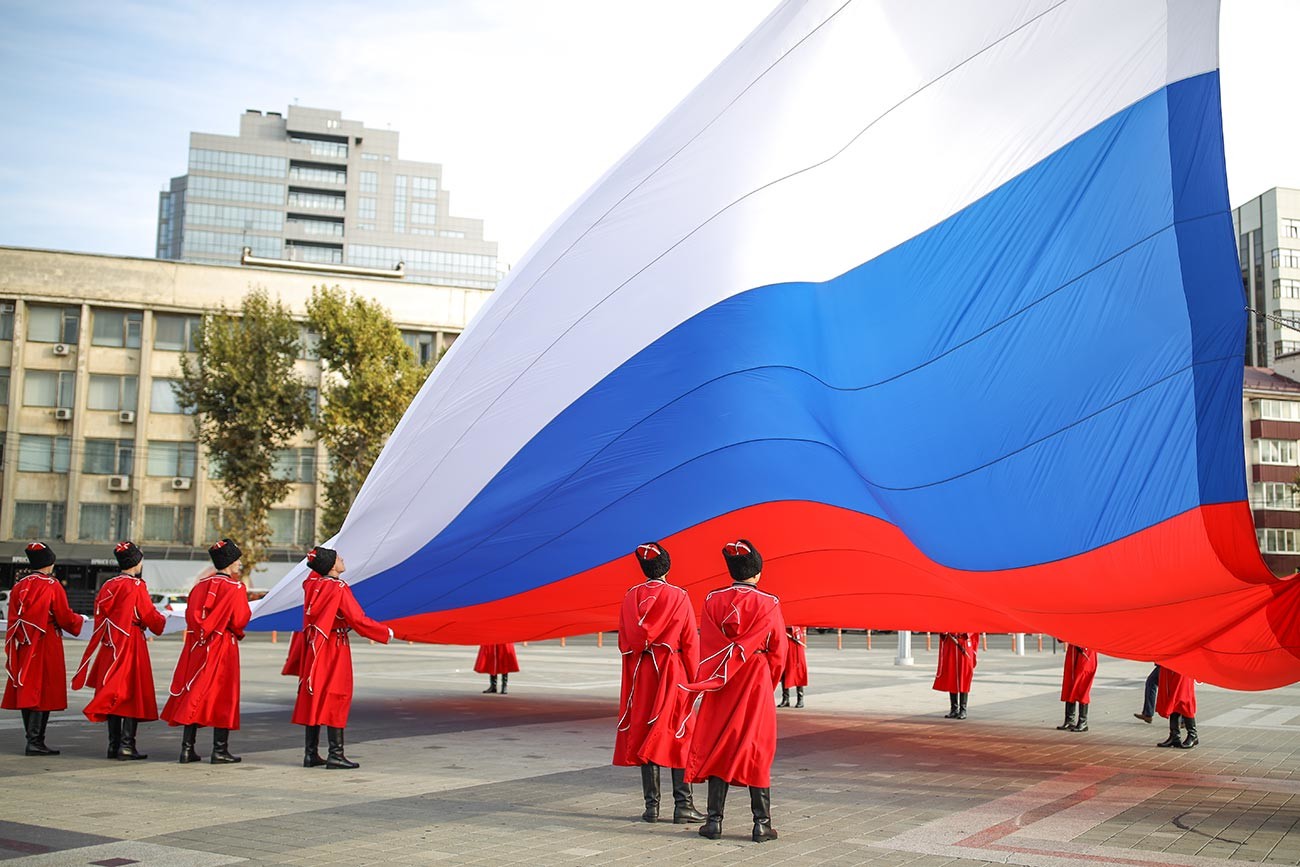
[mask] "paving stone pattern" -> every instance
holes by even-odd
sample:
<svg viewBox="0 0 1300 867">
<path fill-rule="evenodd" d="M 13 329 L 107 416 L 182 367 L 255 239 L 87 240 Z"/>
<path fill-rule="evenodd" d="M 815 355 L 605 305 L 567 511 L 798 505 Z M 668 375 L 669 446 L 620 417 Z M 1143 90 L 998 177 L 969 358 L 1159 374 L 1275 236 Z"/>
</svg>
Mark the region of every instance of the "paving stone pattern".
<svg viewBox="0 0 1300 867">
<path fill-rule="evenodd" d="M 1246 694 L 1199 686 L 1201 747 L 1190 751 L 1156 749 L 1168 727 L 1135 721 L 1148 665 L 1104 658 L 1094 690 L 1089 733 L 1058 732 L 1061 655 L 1046 649 L 1015 657 L 1006 636 L 994 636 L 979 662 L 967 721 L 946 721 L 947 697 L 929 689 L 935 660 L 921 635 L 914 642 L 915 667 L 893 665 L 894 635 L 875 635 L 869 651 L 863 634 L 811 636 L 808 708 L 782 710 L 772 800 L 779 841 L 753 845 L 746 792 L 731 791 L 722 841 L 705 841 L 692 826 L 642 823 L 638 773 L 610 766 L 620 662 L 612 640 L 597 648 L 593 637 L 519 647 L 521 666 L 506 696 L 481 694 L 487 679 L 472 672 L 474 648 L 353 645 L 358 693 L 348 731 L 348 754 L 363 766 L 353 772 L 301 768 L 302 730 L 288 723 L 295 681 L 278 675 L 288 644 L 253 635 L 243 644 L 244 719 L 231 745 L 245 760 L 237 766 L 178 765 L 179 731 L 158 723 L 142 726 L 139 740 L 150 761 L 119 764 L 103 758 L 105 732 L 79 715 L 87 696 L 73 692 L 73 708 L 52 718 L 47 738 L 62 756 L 24 758 L 18 714 L 0 716 L 0 775 L 10 791 L 0 802 L 0 860 L 8 865 L 445 864 L 499 865 L 780 864 L 884 864 L 1161 865 L 1300 864 L 1300 687 Z M 170 637 L 151 643 L 161 704 L 180 644 Z M 210 732 L 200 733 L 200 753 L 210 752 Z M 83 645 L 67 642 L 70 661 Z"/>
</svg>

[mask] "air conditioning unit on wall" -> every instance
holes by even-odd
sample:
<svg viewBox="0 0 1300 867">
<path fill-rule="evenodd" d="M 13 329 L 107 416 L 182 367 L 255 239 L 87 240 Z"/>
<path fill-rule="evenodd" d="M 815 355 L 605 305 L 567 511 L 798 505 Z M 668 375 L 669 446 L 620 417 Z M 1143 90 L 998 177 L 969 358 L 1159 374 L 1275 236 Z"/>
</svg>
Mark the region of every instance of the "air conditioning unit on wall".
<svg viewBox="0 0 1300 867">
<path fill-rule="evenodd" d="M 131 486 L 129 475 L 114 475 L 109 477 L 108 482 L 108 490 L 116 492 L 122 492 L 129 491 Z"/>
<path fill-rule="evenodd" d="M 187 477 L 176 477 L 172 479 L 171 486 L 171 490 L 182 491 L 190 490 L 192 485 L 192 479 Z"/>
<path fill-rule="evenodd" d="M 52 351 L 55 356 L 68 356 L 71 352 L 71 346 L 67 344 L 54 344 Z"/>
<path fill-rule="evenodd" d="M 73 410 L 70 408 L 61 407 L 54 410 L 54 419 L 62 421 L 70 421 L 73 417 Z"/>
<path fill-rule="evenodd" d="M 134 411 L 128 410 L 123 410 L 119 412 L 119 422 L 123 424 L 134 424 L 136 419 L 136 415 Z"/>
</svg>

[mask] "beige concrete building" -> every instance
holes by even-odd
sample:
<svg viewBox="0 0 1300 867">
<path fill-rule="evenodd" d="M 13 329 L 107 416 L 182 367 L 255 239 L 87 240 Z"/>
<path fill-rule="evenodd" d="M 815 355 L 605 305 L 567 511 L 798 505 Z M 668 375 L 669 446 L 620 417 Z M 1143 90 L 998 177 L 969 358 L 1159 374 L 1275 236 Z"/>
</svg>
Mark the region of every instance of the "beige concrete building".
<svg viewBox="0 0 1300 867">
<path fill-rule="evenodd" d="M 1239 243 L 1239 257 L 1247 307 L 1255 311 L 1250 317 L 1246 345 L 1246 365 L 1270 368 L 1279 357 L 1300 351 L 1300 189 L 1273 188 L 1232 211 L 1235 232 Z"/>
<path fill-rule="evenodd" d="M 489 290 L 411 283 L 401 279 L 232 265 L 217 265 L 0 247 L 0 586 L 8 586 L 25 542 L 36 537 L 59 543 L 61 574 L 81 608 L 112 567 L 111 542 L 128 537 L 137 540 L 151 557 L 152 587 L 186 587 L 216 532 L 222 506 L 219 483 L 195 437 L 192 418 L 181 411 L 172 389 L 183 353 L 190 349 L 202 314 L 221 305 L 236 306 L 249 290 L 261 286 L 303 317 L 313 286 L 337 286 L 377 300 L 390 311 L 419 360 L 430 363 L 454 340 L 490 294 Z M 326 454 L 308 433 L 277 457 L 283 474 L 294 481 L 291 493 L 272 513 L 274 559 L 295 561 L 313 540 Z M 297 370 L 309 385 L 318 389 L 322 374 L 304 325 L 304 351 Z M 283 569 L 272 569 L 254 583 L 267 586 Z"/>
</svg>

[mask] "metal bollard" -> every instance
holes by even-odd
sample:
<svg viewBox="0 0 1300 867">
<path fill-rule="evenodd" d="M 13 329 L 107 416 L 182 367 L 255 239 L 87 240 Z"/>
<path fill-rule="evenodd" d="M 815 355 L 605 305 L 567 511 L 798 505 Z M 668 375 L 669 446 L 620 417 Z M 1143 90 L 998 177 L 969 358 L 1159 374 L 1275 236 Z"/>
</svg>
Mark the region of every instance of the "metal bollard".
<svg viewBox="0 0 1300 867">
<path fill-rule="evenodd" d="M 599 648 L 603 647 L 603 632 L 597 632 L 597 647 Z"/>
<path fill-rule="evenodd" d="M 843 650 L 843 632 L 842 628 L 837 628 L 837 650 Z"/>
<path fill-rule="evenodd" d="M 278 643 L 278 634 L 276 630 L 272 630 L 270 634 L 270 642 L 273 644 Z"/>
<path fill-rule="evenodd" d="M 566 638 L 562 636 L 560 639 L 560 644 L 561 648 L 566 647 Z"/>
<path fill-rule="evenodd" d="M 872 630 L 868 629 L 867 632 L 867 649 L 870 650 L 872 649 Z"/>
<path fill-rule="evenodd" d="M 932 636 L 930 632 L 926 632 L 926 644 L 927 652 L 932 651 Z"/>
</svg>

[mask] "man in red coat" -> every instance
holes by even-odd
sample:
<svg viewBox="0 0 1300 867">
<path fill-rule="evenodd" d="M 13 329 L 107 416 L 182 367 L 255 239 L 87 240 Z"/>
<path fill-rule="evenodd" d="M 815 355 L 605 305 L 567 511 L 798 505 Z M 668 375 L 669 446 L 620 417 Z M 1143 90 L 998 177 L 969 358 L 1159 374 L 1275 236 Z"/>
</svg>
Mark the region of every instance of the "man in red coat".
<svg viewBox="0 0 1300 867">
<path fill-rule="evenodd" d="M 212 764 L 238 763 L 242 759 L 229 753 L 229 732 L 239 728 L 240 676 L 239 644 L 251 615 L 247 591 L 239 576 L 242 571 L 242 552 L 232 539 L 223 539 L 208 548 L 214 571 L 201 578 L 190 592 L 185 614 L 187 627 L 184 646 L 178 659 L 167 701 L 160 716 L 172 726 L 183 726 L 180 764 L 201 761 L 194 747 L 200 726 L 213 727 Z"/>
<path fill-rule="evenodd" d="M 520 670 L 515 649 L 513 643 L 480 645 L 473 670 L 478 673 L 485 673 L 489 675 L 489 687 L 482 692 L 486 694 L 498 694 L 497 682 L 500 675 L 500 694 L 507 694 L 508 674 Z"/>
<path fill-rule="evenodd" d="M 671 564 L 668 552 L 656 542 L 639 545 L 634 554 L 647 580 L 628 590 L 619 614 L 619 648 L 622 655 L 622 682 L 613 765 L 640 766 L 645 806 L 642 820 L 655 823 L 659 819 L 661 767 L 671 768 L 675 824 L 702 822 L 705 816 L 695 808 L 690 784 L 685 781 L 686 754 L 690 739 L 688 731 L 677 736 L 680 723 L 689 722 L 690 694 L 681 688 L 698 665 L 698 643 L 696 619 L 687 592 L 665 581 Z"/>
<path fill-rule="evenodd" d="M 963 720 L 967 718 L 967 702 L 977 658 L 979 633 L 941 633 L 936 676 L 932 688 L 937 691 L 948 692 L 950 699 L 950 711 L 944 718 Z"/>
<path fill-rule="evenodd" d="M 1169 719 L 1170 733 L 1168 738 L 1156 746 L 1192 749 L 1199 743 L 1195 717 L 1196 712 L 1195 679 L 1172 670 L 1167 665 L 1160 665 L 1156 709 L 1158 714 Z M 1186 728 L 1187 734 L 1185 740 L 1180 740 L 1180 725 Z"/>
<path fill-rule="evenodd" d="M 770 774 L 776 746 L 776 717 L 772 694 L 785 667 L 787 646 L 784 621 L 778 598 L 756 589 L 762 573 L 762 557 L 751 542 L 743 539 L 724 545 L 723 555 L 734 584 L 707 595 L 701 619 L 701 658 L 694 681 L 685 688 L 702 693 L 685 775 L 690 782 L 708 780 L 707 819 L 698 833 L 711 840 L 720 838 L 726 795 L 730 784 L 749 786 L 753 820 L 753 842 L 763 842 L 778 837 L 770 819 Z"/>
<path fill-rule="evenodd" d="M 56 556 L 45 543 L 35 542 L 26 546 L 26 556 L 33 571 L 17 580 L 10 593 L 7 626 L 4 643 L 6 658 L 6 682 L 0 708 L 21 710 L 26 738 L 25 756 L 58 755 L 60 751 L 48 747 L 44 740 L 50 712 L 64 710 L 67 706 L 66 674 L 62 633 L 80 634 L 85 618 L 70 609 L 64 587 L 51 575 Z"/>
<path fill-rule="evenodd" d="M 1094 651 L 1071 643 L 1067 646 L 1064 664 L 1061 699 L 1065 703 L 1065 722 L 1056 729 L 1077 732 L 1088 731 L 1088 710 L 1090 702 L 1090 692 L 1097 668 L 1097 657 Z M 1078 709 L 1077 720 L 1075 714 L 1076 705 Z"/>
<path fill-rule="evenodd" d="M 353 690 L 353 675 L 348 633 L 353 630 L 372 640 L 387 644 L 394 635 L 391 629 L 365 615 L 349 587 L 340 576 L 346 569 L 344 561 L 334 550 L 318 546 L 307 555 L 306 562 L 312 572 L 304 581 L 304 625 L 301 633 L 294 636 L 284 674 L 296 674 L 299 678 L 298 694 L 291 721 L 306 728 L 304 767 L 324 766 L 331 769 L 355 769 L 360 765 L 347 759 L 344 752 L 344 738 Z M 328 759 L 319 756 L 319 729 L 323 724 L 328 730 Z"/>
<path fill-rule="evenodd" d="M 786 668 L 781 677 L 782 697 L 778 707 L 790 707 L 789 694 L 790 687 L 796 687 L 796 709 L 804 708 L 804 687 L 809 684 L 809 679 L 806 654 L 806 628 L 797 626 L 786 626 L 786 634 L 788 643 Z"/>
<path fill-rule="evenodd" d="M 122 760 L 140 760 L 148 757 L 137 750 L 136 741 L 138 722 L 158 719 L 155 690 L 145 630 L 161 635 L 166 619 L 153 605 L 146 585 L 141 577 L 143 556 L 135 543 L 127 541 L 117 545 L 114 552 L 121 572 L 102 585 L 95 599 L 94 630 L 72 685 L 75 690 L 90 684 L 96 693 L 83 711 L 90 721 L 106 721 L 108 729 L 108 758 Z"/>
</svg>

